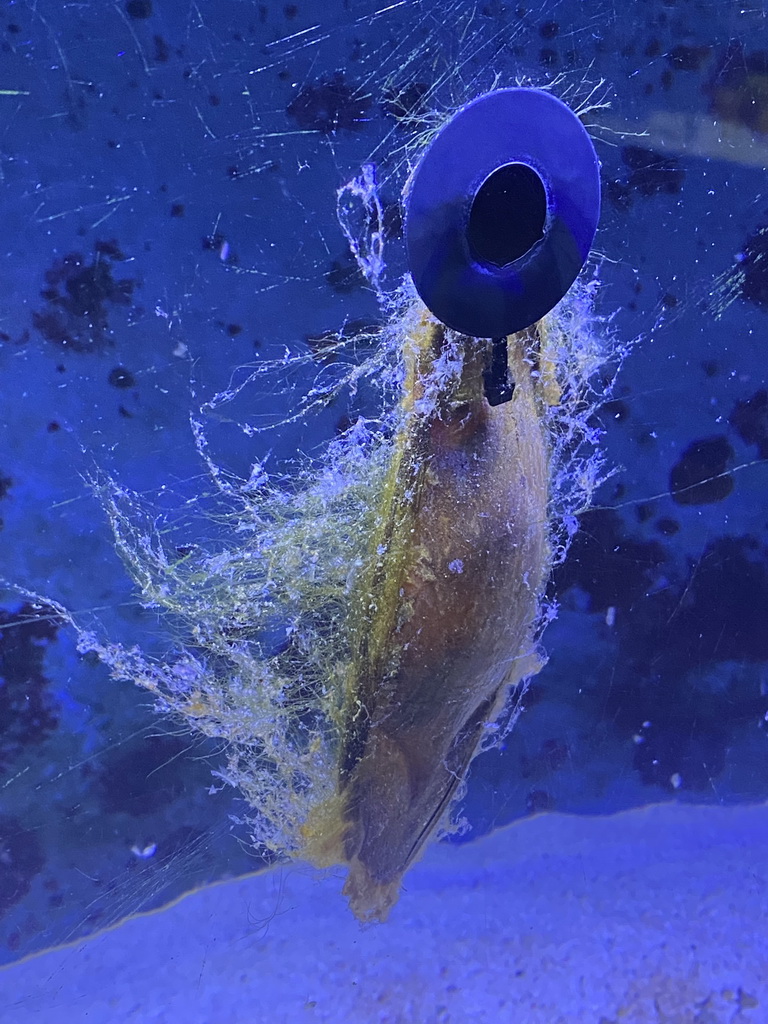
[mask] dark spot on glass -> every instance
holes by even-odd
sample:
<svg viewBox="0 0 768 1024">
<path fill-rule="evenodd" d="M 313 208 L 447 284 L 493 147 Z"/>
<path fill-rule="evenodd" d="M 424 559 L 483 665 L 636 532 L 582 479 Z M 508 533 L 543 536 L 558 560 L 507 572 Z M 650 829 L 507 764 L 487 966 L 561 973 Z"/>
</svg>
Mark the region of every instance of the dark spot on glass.
<svg viewBox="0 0 768 1024">
<path fill-rule="evenodd" d="M 14 23 L 9 23 L 7 27 L 7 31 L 12 34 L 17 34 L 21 32 L 21 28 L 18 24 Z"/>
<path fill-rule="evenodd" d="M 226 328 L 227 332 L 231 337 L 235 337 L 243 332 L 243 328 L 240 324 L 234 323 L 229 323 Z"/>
<path fill-rule="evenodd" d="M 557 771 L 567 763 L 569 755 L 569 746 L 564 740 L 557 738 L 551 738 L 542 742 L 538 751 L 532 755 L 521 755 L 521 774 L 523 778 L 543 778 Z"/>
<path fill-rule="evenodd" d="M 678 299 L 674 294 L 670 293 L 665 293 L 663 296 L 661 301 L 663 306 L 666 308 L 675 308 L 678 304 Z"/>
<path fill-rule="evenodd" d="M 639 445 L 646 447 L 655 444 L 657 440 L 657 436 L 655 432 L 647 428 L 638 433 L 636 438 Z"/>
<path fill-rule="evenodd" d="M 209 105 L 214 107 L 218 107 L 221 103 L 221 97 L 217 94 L 210 94 L 208 98 Z"/>
<path fill-rule="evenodd" d="M 719 364 L 714 360 L 706 360 L 701 363 L 704 374 L 709 378 L 716 376 L 720 371 Z"/>
<path fill-rule="evenodd" d="M 671 89 L 674 79 L 672 71 L 669 69 L 665 69 L 660 76 L 660 82 L 663 90 L 668 91 Z"/>
<path fill-rule="evenodd" d="M 554 809 L 555 805 L 554 799 L 547 791 L 540 789 L 534 789 L 529 792 L 526 797 L 526 813 L 531 815 Z"/>
<path fill-rule="evenodd" d="M 239 168 L 235 165 L 229 165 L 226 170 L 227 177 L 233 180 L 237 179 L 240 175 Z"/>
<path fill-rule="evenodd" d="M 643 523 L 649 520 L 654 514 L 654 506 L 650 503 L 643 502 L 636 505 L 635 511 L 636 517 L 639 523 Z"/>
<path fill-rule="evenodd" d="M 6 497 L 10 488 L 13 486 L 13 479 L 8 476 L 0 474 L 0 500 Z"/>
<path fill-rule="evenodd" d="M 729 422 L 744 443 L 757 446 L 758 456 L 763 459 L 768 459 L 768 391 L 760 389 L 747 399 L 738 401 L 729 417 Z"/>
<path fill-rule="evenodd" d="M 124 389 L 134 387 L 136 382 L 134 375 L 124 367 L 118 366 L 111 370 L 108 377 L 108 381 L 110 385 L 119 389 Z"/>
<path fill-rule="evenodd" d="M 362 285 L 364 280 L 356 261 L 351 253 L 347 251 L 340 257 L 333 261 L 324 276 L 327 283 L 335 292 L 342 294 L 349 293 Z"/>
<path fill-rule="evenodd" d="M 287 113 L 301 128 L 318 131 L 322 134 L 332 134 L 341 129 L 351 131 L 358 130 L 366 120 L 366 113 L 370 105 L 370 97 L 364 94 L 357 88 L 347 84 L 341 71 L 303 87 L 288 105 Z"/>
<path fill-rule="evenodd" d="M 644 55 L 649 58 L 653 58 L 657 56 L 661 53 L 661 44 L 659 38 L 654 36 L 648 42 L 644 50 Z"/>
<path fill-rule="evenodd" d="M 176 218 L 184 216 L 185 212 L 185 208 L 184 204 L 180 203 L 172 203 L 170 210 L 170 217 Z"/>
<path fill-rule="evenodd" d="M 125 7 L 127 15 L 132 19 L 141 20 L 149 18 L 152 14 L 152 4 L 151 0 L 128 0 Z"/>
<path fill-rule="evenodd" d="M 543 23 L 539 26 L 539 34 L 543 39 L 550 40 L 557 36 L 559 32 L 559 24 L 555 21 L 551 20 Z"/>
<path fill-rule="evenodd" d="M 604 186 L 604 193 L 609 202 L 618 210 L 625 211 L 631 207 L 632 200 L 630 187 L 626 181 L 615 179 L 606 182 Z"/>
<path fill-rule="evenodd" d="M 629 407 L 622 399 L 613 399 L 603 404 L 601 411 L 604 418 L 615 422 L 625 422 L 629 417 Z"/>
<path fill-rule="evenodd" d="M 95 251 L 99 256 L 103 256 L 111 260 L 118 261 L 123 261 L 127 258 L 120 248 L 116 240 L 112 239 L 106 240 L 96 240 L 94 247 Z"/>
<path fill-rule="evenodd" d="M 554 67 L 558 62 L 558 53 L 554 48 L 546 47 L 539 50 L 539 63 L 545 67 Z"/>
<path fill-rule="evenodd" d="M 661 517 L 655 524 L 656 530 L 664 536 L 669 537 L 673 536 L 679 531 L 680 527 L 678 522 L 671 518 Z"/>
<path fill-rule="evenodd" d="M 426 100 L 429 90 L 428 84 L 422 82 L 412 82 L 405 89 L 395 90 L 389 89 L 384 92 L 384 97 L 381 105 L 384 113 L 393 116 L 399 120 L 406 119 L 410 121 L 422 119 L 429 109 Z"/>
<path fill-rule="evenodd" d="M 58 432 L 61 428 L 60 424 L 56 421 L 50 421 L 47 425 L 47 433 L 54 433 Z"/>
<path fill-rule="evenodd" d="M 678 44 L 667 55 L 667 59 L 671 67 L 677 70 L 688 71 L 699 71 L 706 62 L 711 52 L 711 48 L 707 46 L 687 46 L 683 44 Z"/>
<path fill-rule="evenodd" d="M 288 4 L 284 6 L 283 11 L 286 19 L 291 20 L 295 19 L 298 13 L 298 6 L 294 4 Z"/>
<path fill-rule="evenodd" d="M 345 413 L 336 420 L 334 424 L 334 432 L 337 436 L 343 434 L 352 427 L 355 421 L 347 414 Z"/>
<path fill-rule="evenodd" d="M 46 286 L 41 291 L 41 297 L 47 302 L 47 308 L 32 313 L 32 325 L 51 343 L 80 352 L 99 352 L 112 343 L 108 319 L 110 307 L 130 305 L 132 295 L 137 283 L 135 279 L 126 278 L 116 279 L 113 274 L 114 264 L 126 258 L 114 240 L 96 242 L 94 256 L 89 263 L 83 253 L 73 252 L 56 261 L 45 273 Z"/>
<path fill-rule="evenodd" d="M 156 63 L 164 63 L 168 62 L 170 55 L 170 48 L 168 44 L 162 36 L 155 34 L 153 37 L 153 43 L 154 49 L 153 58 Z"/>
<path fill-rule="evenodd" d="M 120 404 L 118 407 L 118 411 L 119 415 L 123 418 L 133 418 L 133 414 L 128 410 L 126 409 L 124 405 Z"/>
<path fill-rule="evenodd" d="M 685 449 L 670 473 L 669 486 L 673 500 L 679 505 L 697 505 L 714 503 L 724 500 L 733 490 L 733 478 L 727 471 L 727 467 L 734 455 L 733 449 L 725 436 L 719 435 L 691 442 Z"/>
</svg>

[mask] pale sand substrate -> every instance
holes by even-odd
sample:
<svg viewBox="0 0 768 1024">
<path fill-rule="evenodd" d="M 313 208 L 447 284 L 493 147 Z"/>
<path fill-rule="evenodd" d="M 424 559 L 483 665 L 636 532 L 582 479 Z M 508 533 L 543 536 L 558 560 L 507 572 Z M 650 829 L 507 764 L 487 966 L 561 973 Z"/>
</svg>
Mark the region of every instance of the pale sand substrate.
<svg viewBox="0 0 768 1024">
<path fill-rule="evenodd" d="M 406 888 L 387 925 L 363 928 L 351 918 L 339 894 L 340 874 L 323 877 L 298 865 L 200 891 L 164 911 L 131 920 L 113 931 L 68 948 L 50 952 L 0 972 L 0 1024 L 122 1024 L 126 1021 L 159 1024 L 284 1024 L 330 1022 L 357 1024 L 582 1024 L 712 1024 L 768 1021 L 768 806 L 725 808 L 664 805 L 602 818 L 547 815 L 522 821 L 472 845 L 433 847 L 408 877 Z"/>
</svg>

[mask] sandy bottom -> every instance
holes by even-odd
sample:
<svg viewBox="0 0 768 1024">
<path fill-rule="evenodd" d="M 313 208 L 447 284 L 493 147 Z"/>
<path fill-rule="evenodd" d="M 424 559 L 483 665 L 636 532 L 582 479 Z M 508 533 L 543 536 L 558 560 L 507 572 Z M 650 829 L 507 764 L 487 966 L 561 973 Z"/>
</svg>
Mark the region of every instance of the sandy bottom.
<svg viewBox="0 0 768 1024">
<path fill-rule="evenodd" d="M 0 970 L 0 1024 L 120 1024 L 127 1021 L 160 1024 L 298 1024 L 320 1022 L 359 1024 L 646 1024 L 766 1024 L 768 1011 L 768 807 L 710 808 L 664 805 L 599 819 L 548 814 L 521 822 L 471 845 L 433 847 L 408 877 L 406 889 L 388 924 L 360 928 L 339 896 L 342 878 L 294 866 L 196 892 L 164 911 L 132 919 L 112 931 Z"/>
</svg>

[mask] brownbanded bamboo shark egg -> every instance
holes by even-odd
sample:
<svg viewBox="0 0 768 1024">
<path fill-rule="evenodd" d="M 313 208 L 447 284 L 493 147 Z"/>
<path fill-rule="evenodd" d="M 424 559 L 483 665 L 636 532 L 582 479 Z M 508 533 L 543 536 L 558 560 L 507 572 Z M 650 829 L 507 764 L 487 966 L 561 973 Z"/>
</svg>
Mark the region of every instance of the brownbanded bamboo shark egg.
<svg viewBox="0 0 768 1024">
<path fill-rule="evenodd" d="M 222 488 L 233 529 L 227 548 L 169 557 L 124 489 L 102 488 L 120 551 L 147 601 L 170 611 L 191 633 L 187 651 L 163 664 L 81 632 L 81 648 L 97 651 L 117 676 L 133 679 L 156 694 L 160 707 L 227 743 L 226 778 L 246 796 L 253 839 L 276 853 L 349 868 L 344 892 L 358 918 L 383 920 L 398 897 L 403 876 L 434 836 L 452 830 L 451 811 L 474 757 L 515 722 L 528 682 L 544 664 L 540 633 L 554 613 L 544 589 L 601 477 L 602 463 L 593 415 L 603 398 L 598 372 L 613 355 L 593 330 L 594 271 L 584 270 L 600 214 L 599 166 L 590 140 L 577 115 L 547 91 L 519 88 L 490 92 L 457 111 L 423 151 L 405 189 L 405 233 L 411 276 L 388 302 L 391 314 L 370 371 L 389 366 L 400 390 L 377 427 L 361 421 L 331 443 L 321 461 L 288 488 L 266 478 Z M 263 638 L 279 622 L 286 624 L 286 643 L 269 646 Z M 200 452 L 216 474 L 202 439 Z"/>
</svg>

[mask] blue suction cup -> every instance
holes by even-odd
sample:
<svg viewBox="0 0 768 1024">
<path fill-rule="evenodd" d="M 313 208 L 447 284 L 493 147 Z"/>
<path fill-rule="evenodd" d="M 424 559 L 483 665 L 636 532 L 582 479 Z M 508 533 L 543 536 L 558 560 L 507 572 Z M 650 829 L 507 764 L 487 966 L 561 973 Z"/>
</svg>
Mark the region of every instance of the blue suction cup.
<svg viewBox="0 0 768 1024">
<path fill-rule="evenodd" d="M 464 106 L 437 134 L 422 157 L 405 192 L 405 235 L 410 270 L 417 292 L 434 315 L 453 330 L 476 337 L 499 338 L 528 327 L 552 309 L 568 290 L 587 258 L 597 227 L 600 209 L 599 163 L 590 138 L 577 116 L 566 105 L 548 92 L 527 88 L 508 88 L 489 93 Z"/>
</svg>

